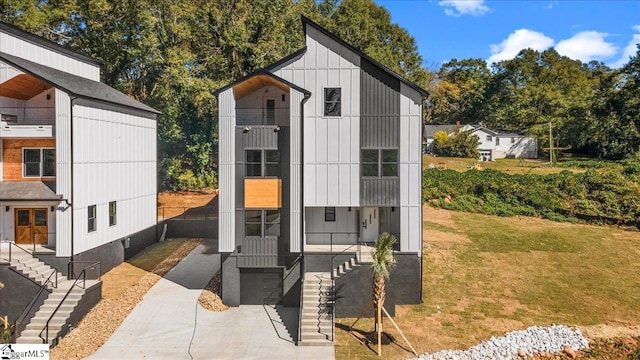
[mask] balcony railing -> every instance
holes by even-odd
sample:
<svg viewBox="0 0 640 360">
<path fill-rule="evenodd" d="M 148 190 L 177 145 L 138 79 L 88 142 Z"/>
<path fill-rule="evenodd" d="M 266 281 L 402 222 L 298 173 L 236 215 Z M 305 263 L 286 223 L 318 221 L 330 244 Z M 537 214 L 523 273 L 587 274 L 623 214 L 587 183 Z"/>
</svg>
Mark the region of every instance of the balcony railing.
<svg viewBox="0 0 640 360">
<path fill-rule="evenodd" d="M 271 109 L 263 108 L 252 108 L 238 107 L 236 110 L 236 125 L 284 125 L 289 125 L 290 109 L 287 107 L 279 107 Z"/>
</svg>

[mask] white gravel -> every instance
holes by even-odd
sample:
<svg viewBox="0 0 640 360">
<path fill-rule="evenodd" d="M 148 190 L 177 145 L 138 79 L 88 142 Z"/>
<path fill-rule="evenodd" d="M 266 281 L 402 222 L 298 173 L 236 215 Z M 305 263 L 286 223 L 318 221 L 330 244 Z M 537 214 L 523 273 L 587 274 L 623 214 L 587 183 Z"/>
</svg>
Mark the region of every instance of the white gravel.
<svg viewBox="0 0 640 360">
<path fill-rule="evenodd" d="M 589 342 L 582 334 L 579 329 L 574 330 L 564 325 L 554 325 L 549 327 L 532 326 L 524 330 L 510 332 L 502 337 L 494 337 L 466 350 L 444 350 L 434 353 L 425 353 L 411 360 L 465 360 L 488 359 L 521 359 L 517 352 L 530 356 L 541 353 L 555 353 L 562 352 L 567 345 L 575 351 L 588 348 Z"/>
</svg>

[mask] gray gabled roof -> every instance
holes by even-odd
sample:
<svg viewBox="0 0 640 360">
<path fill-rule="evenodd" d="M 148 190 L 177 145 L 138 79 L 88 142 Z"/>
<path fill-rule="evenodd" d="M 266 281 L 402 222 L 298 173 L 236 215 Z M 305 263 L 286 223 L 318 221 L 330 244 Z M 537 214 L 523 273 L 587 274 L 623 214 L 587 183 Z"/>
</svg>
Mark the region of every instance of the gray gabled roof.
<svg viewBox="0 0 640 360">
<path fill-rule="evenodd" d="M 47 182 L 31 181 L 27 182 L 23 181 L 2 181 L 0 184 L 0 201 L 58 201 L 62 199 L 62 195 L 55 194 L 55 182 Z"/>
<path fill-rule="evenodd" d="M 98 60 L 75 51 L 69 48 L 46 39 L 40 36 L 31 33 L 4 22 L 0 21 L 0 31 L 13 35 L 34 44 L 73 58 L 80 61 L 97 66 L 101 66 L 103 65 L 102 61 Z"/>
<path fill-rule="evenodd" d="M 4 62 L 17 69 L 33 76 L 65 92 L 71 96 L 74 96 L 138 110 L 155 114 L 160 114 L 160 112 L 116 90 L 105 84 L 49 67 L 41 65 L 19 57 L 0 52 L 0 61 Z"/>
</svg>

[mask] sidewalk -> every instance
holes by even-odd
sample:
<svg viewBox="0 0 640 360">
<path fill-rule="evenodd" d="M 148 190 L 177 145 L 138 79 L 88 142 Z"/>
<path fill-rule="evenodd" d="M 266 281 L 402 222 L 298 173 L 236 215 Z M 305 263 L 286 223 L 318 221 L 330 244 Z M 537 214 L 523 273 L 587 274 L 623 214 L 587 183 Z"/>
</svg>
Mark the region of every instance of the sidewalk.
<svg viewBox="0 0 640 360">
<path fill-rule="evenodd" d="M 298 309 L 269 306 L 242 306 L 218 313 L 203 309 L 197 301 L 202 289 L 220 267 L 220 254 L 207 253 L 205 245 L 200 245 L 195 249 L 162 279 L 154 285 L 106 343 L 88 359 L 282 359 L 334 359 L 334 347 L 296 347 L 293 339 L 297 334 Z"/>
</svg>

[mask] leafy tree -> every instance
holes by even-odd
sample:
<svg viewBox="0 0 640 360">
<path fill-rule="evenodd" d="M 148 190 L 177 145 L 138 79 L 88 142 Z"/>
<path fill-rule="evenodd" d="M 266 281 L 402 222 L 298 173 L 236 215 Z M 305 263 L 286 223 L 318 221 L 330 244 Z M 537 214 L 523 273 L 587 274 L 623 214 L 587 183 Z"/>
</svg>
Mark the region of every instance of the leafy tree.
<svg viewBox="0 0 640 360">
<path fill-rule="evenodd" d="M 434 134 L 434 151 L 437 155 L 453 157 L 473 158 L 478 159 L 479 157 L 478 144 L 479 140 L 477 136 L 473 135 L 471 130 L 457 133 L 453 137 L 449 137 L 444 131 L 439 131 Z"/>
</svg>

